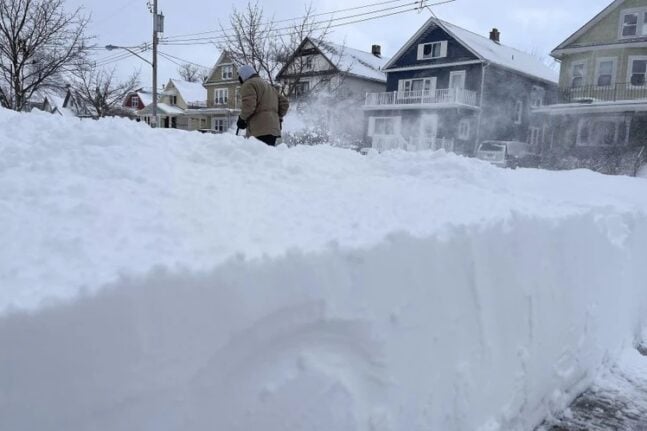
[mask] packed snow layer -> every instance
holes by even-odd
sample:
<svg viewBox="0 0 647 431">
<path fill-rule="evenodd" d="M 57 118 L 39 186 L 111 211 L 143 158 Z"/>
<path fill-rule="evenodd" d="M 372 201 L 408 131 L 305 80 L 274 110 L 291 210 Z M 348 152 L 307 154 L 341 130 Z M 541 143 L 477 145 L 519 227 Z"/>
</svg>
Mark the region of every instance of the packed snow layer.
<svg viewBox="0 0 647 431">
<path fill-rule="evenodd" d="M 97 122 L 0 111 L 0 266 L 0 400 L 0 430 L 171 430 L 220 429 L 398 431 L 424 429 L 461 430 L 531 430 L 551 410 L 563 408 L 638 336 L 647 303 L 647 180 L 604 176 L 585 171 L 563 173 L 498 169 L 481 162 L 442 153 L 361 154 L 327 147 L 272 148 L 241 138 L 159 130 L 117 119 Z"/>
</svg>

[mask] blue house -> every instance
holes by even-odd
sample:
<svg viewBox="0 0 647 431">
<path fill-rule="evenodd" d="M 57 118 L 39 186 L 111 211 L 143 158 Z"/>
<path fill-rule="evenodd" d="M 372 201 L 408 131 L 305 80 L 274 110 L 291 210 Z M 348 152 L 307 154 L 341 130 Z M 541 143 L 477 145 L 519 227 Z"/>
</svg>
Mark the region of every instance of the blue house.
<svg viewBox="0 0 647 431">
<path fill-rule="evenodd" d="M 367 141 L 378 150 L 397 148 L 412 150 L 445 148 L 447 150 L 469 155 L 473 153 L 478 143 L 487 140 L 498 140 L 532 142 L 537 131 L 530 129 L 530 108 L 544 105 L 544 99 L 557 93 L 558 73 L 534 56 L 500 44 L 500 32 L 495 28 L 487 38 L 433 17 L 393 56 L 384 68 L 387 75 L 387 92 L 367 94 L 364 107 L 367 123 Z"/>
</svg>

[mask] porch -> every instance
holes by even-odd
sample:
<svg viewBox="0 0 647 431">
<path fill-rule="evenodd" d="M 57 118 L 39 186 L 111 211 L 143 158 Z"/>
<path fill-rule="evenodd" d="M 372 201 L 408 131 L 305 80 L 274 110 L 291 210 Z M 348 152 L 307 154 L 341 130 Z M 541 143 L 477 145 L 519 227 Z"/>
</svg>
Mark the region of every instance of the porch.
<svg viewBox="0 0 647 431">
<path fill-rule="evenodd" d="M 450 108 L 463 107 L 473 109 L 478 109 L 478 100 L 476 91 L 457 88 L 453 89 L 447 89 L 416 91 L 400 91 L 377 93 L 367 93 L 364 108 L 366 110 L 399 109 L 440 108 Z"/>
<path fill-rule="evenodd" d="M 372 148 L 373 148 L 380 152 L 392 150 L 417 151 L 435 151 L 443 149 L 448 152 L 454 152 L 455 143 L 453 139 L 429 137 L 410 137 L 406 138 L 401 136 L 374 136 L 372 142 Z"/>
</svg>

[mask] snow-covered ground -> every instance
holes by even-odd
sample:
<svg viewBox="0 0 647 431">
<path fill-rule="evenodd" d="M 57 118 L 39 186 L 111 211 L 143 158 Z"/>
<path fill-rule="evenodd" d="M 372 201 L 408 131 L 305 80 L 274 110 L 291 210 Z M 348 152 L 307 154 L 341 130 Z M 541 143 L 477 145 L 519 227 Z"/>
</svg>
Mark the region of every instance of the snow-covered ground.
<svg viewBox="0 0 647 431">
<path fill-rule="evenodd" d="M 442 153 L 361 154 L 329 147 L 272 148 L 241 138 L 159 130 L 122 120 L 82 121 L 38 114 L 24 115 L 0 110 L 0 305 L 0 347 L 0 386 L 0 430 L 38 429 L 149 430 L 221 429 L 398 431 L 424 429 L 461 430 L 529 430 L 564 407 L 607 370 L 637 340 L 647 307 L 647 180 L 606 176 L 583 171 L 500 170 L 481 162 Z"/>
<path fill-rule="evenodd" d="M 647 164 L 644 165 L 644 166 L 639 169 L 637 176 L 640 178 L 646 178 L 647 180 Z"/>
</svg>

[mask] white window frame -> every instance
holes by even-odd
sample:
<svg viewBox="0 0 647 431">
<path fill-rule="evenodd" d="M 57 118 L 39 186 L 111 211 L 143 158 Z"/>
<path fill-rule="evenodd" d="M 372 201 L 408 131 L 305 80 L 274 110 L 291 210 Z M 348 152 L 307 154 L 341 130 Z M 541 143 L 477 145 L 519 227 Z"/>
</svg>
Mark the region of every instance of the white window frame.
<svg viewBox="0 0 647 431">
<path fill-rule="evenodd" d="M 224 105 L 228 104 L 229 98 L 229 89 L 227 88 L 219 88 L 214 90 L 214 104 L 219 105 Z"/>
<path fill-rule="evenodd" d="M 570 88 L 579 88 L 583 87 L 587 85 L 587 62 L 585 61 L 578 61 L 571 64 L 570 73 Z M 582 85 L 579 87 L 575 87 L 573 86 L 573 82 L 575 78 L 575 74 L 574 73 L 576 66 L 583 66 L 582 71 Z"/>
<path fill-rule="evenodd" d="M 471 135 L 471 120 L 468 118 L 464 118 L 460 120 L 458 127 L 458 139 L 465 140 L 469 140 Z"/>
<path fill-rule="evenodd" d="M 633 61 L 647 61 L 647 56 L 629 56 L 628 60 L 627 75 L 627 86 L 630 88 L 641 88 L 647 85 L 647 72 L 645 75 L 645 84 L 641 86 L 634 86 L 631 80 L 633 73 Z"/>
<path fill-rule="evenodd" d="M 419 60 L 427 60 L 443 58 L 447 57 L 447 53 L 448 41 L 433 41 L 435 42 L 424 43 L 418 45 L 417 58 Z M 431 51 L 431 55 L 425 57 L 424 51 L 426 46 L 432 45 Z M 437 57 L 433 55 L 434 51 L 434 45 L 439 45 L 438 53 Z"/>
<path fill-rule="evenodd" d="M 226 120 L 223 118 L 213 118 L 212 121 L 212 130 L 222 133 L 226 132 L 227 125 Z"/>
<path fill-rule="evenodd" d="M 596 59 L 595 85 L 597 87 L 610 87 L 615 86 L 617 78 L 617 67 L 618 61 L 617 57 L 601 57 Z M 599 86 L 600 70 L 602 62 L 612 62 L 613 66 L 611 76 L 611 83 L 607 86 Z"/>
<path fill-rule="evenodd" d="M 647 35 L 647 8 L 637 8 L 622 10 L 620 14 L 620 18 L 618 32 L 618 39 L 629 39 L 641 37 Z M 623 35 L 625 17 L 629 15 L 637 15 L 636 34 L 627 36 Z"/>
<path fill-rule="evenodd" d="M 401 117 L 397 116 L 377 116 L 375 117 L 369 117 L 369 124 L 368 135 L 369 137 L 388 136 L 396 136 L 400 134 L 401 124 Z M 386 121 L 392 121 L 392 129 L 393 133 L 389 134 L 380 133 L 376 133 L 377 123 L 380 121 Z"/>
<path fill-rule="evenodd" d="M 544 87 L 532 85 L 530 105 L 533 108 L 538 108 L 543 106 L 546 91 Z"/>
<path fill-rule="evenodd" d="M 398 88 L 399 98 L 416 97 L 421 97 L 416 95 L 412 95 L 413 89 L 412 91 L 414 81 L 423 81 L 423 88 L 422 93 L 426 96 L 430 96 L 435 95 L 436 90 L 437 86 L 437 77 L 426 77 L 422 78 L 403 79 L 398 81 Z M 427 87 L 427 81 L 429 84 L 429 90 L 423 90 Z M 429 91 L 429 94 L 425 94 L 425 91 Z M 408 83 L 409 89 L 407 90 L 407 85 Z"/>
<path fill-rule="evenodd" d="M 532 146 L 538 146 L 540 145 L 540 141 L 542 130 L 542 128 L 538 127 L 531 127 L 529 128 L 530 132 L 529 143 Z"/>
<path fill-rule="evenodd" d="M 169 95 L 169 104 L 173 106 L 177 106 L 178 95 Z"/>
<path fill-rule="evenodd" d="M 624 117 L 625 116 L 607 116 L 605 117 L 589 117 L 581 118 L 578 122 L 576 142 L 577 146 L 607 148 L 623 146 L 627 145 L 629 136 L 629 125 Z M 582 133 L 585 126 L 589 126 L 588 135 L 590 139 L 592 132 L 592 124 L 596 121 L 615 122 L 614 144 L 608 146 L 604 145 L 596 145 L 590 142 L 583 142 Z M 621 127 L 625 127 L 625 137 L 624 142 L 618 142 Z"/>
<path fill-rule="evenodd" d="M 449 89 L 461 89 L 461 90 L 465 89 L 466 81 L 466 70 L 460 70 L 456 71 L 452 71 L 450 72 L 449 83 Z M 456 77 L 461 77 L 461 83 L 460 87 L 456 88 L 452 87 L 452 80 Z"/>
<path fill-rule="evenodd" d="M 513 114 L 513 119 L 515 124 L 519 125 L 523 123 L 523 111 L 524 107 L 523 100 L 519 99 L 515 102 Z"/>
<path fill-rule="evenodd" d="M 232 64 L 225 64 L 227 65 L 222 65 L 221 72 L 221 76 L 223 80 L 232 80 L 233 78 L 234 73 L 233 66 Z"/>
<path fill-rule="evenodd" d="M 129 104 L 131 108 L 138 108 L 140 99 L 138 95 L 132 95 L 130 98 L 130 104 Z"/>
</svg>

